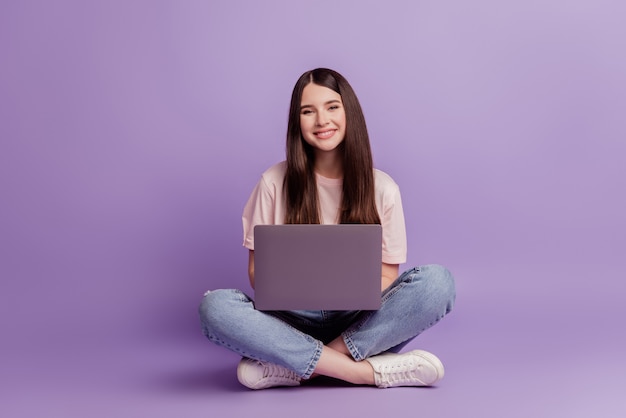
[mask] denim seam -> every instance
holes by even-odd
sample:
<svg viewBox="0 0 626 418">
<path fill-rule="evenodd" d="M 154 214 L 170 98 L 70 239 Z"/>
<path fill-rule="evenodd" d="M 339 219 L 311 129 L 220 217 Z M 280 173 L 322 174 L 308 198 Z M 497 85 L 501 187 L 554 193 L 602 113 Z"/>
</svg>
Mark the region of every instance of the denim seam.
<svg viewBox="0 0 626 418">
<path fill-rule="evenodd" d="M 364 360 L 363 356 L 361 354 L 349 335 L 343 335 L 343 339 L 345 344 L 348 349 L 348 350 L 355 361 L 360 361 Z"/>
<path fill-rule="evenodd" d="M 249 353 L 246 352 L 242 350 L 235 346 L 233 346 L 229 344 L 223 340 L 207 332 L 205 332 L 205 336 L 211 341 L 221 346 L 226 347 L 231 350 L 234 351 L 244 357 L 248 358 L 252 358 Z"/>
<path fill-rule="evenodd" d="M 307 366 L 307 368 L 304 374 L 300 376 L 304 379 L 308 379 L 314 371 L 315 368 L 321 356 L 323 345 L 320 341 L 315 339 L 311 337 L 306 334 L 302 333 L 296 329 L 296 331 L 307 337 L 311 342 L 315 342 L 316 346 L 312 357 Z M 251 358 L 262 361 L 268 361 L 264 359 L 251 356 L 249 353 L 229 344 L 223 340 L 208 332 L 205 332 L 205 336 L 211 341 L 221 346 L 226 347 L 231 350 L 234 351 L 242 356 L 247 358 Z"/>
<path fill-rule="evenodd" d="M 363 327 L 376 311 L 371 311 L 368 315 L 364 316 L 358 323 L 354 324 L 347 330 L 342 333 L 343 339 L 345 344 L 355 361 L 361 361 L 365 359 L 354 342 L 351 337 Z M 403 273 L 397 280 L 395 285 L 390 288 L 383 294 L 381 303 L 384 304 L 403 288 L 406 286 L 409 277 L 419 272 L 419 268 L 413 268 Z"/>
<path fill-rule="evenodd" d="M 308 365 L 306 372 L 301 377 L 304 379 L 308 379 L 313 373 L 321 356 L 323 345 L 320 341 L 316 340 L 315 340 L 317 344 L 316 343 L 316 348 L 311 360 Z"/>
</svg>

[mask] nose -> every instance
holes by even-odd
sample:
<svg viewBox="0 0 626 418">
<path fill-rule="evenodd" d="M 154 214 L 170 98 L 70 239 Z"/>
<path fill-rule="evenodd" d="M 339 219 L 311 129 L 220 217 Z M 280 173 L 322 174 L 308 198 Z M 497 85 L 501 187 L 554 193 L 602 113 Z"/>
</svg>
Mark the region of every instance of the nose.
<svg viewBox="0 0 626 418">
<path fill-rule="evenodd" d="M 321 111 L 317 113 L 316 120 L 316 125 L 321 127 L 326 125 L 329 123 L 328 118 L 326 113 L 322 111 Z"/>
</svg>

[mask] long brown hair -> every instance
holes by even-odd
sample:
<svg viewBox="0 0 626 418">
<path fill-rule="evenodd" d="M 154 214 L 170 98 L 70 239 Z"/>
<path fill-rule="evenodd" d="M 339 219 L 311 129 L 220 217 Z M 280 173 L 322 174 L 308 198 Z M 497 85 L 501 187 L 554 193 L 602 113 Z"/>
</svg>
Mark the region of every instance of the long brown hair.
<svg viewBox="0 0 626 418">
<path fill-rule="evenodd" d="M 304 73 L 295 84 L 292 94 L 288 122 L 286 150 L 287 167 L 285 180 L 283 185 L 286 197 L 286 207 L 285 224 L 320 224 L 319 202 L 314 171 L 315 156 L 314 149 L 303 139 L 300 127 L 300 112 L 302 93 L 306 85 L 313 83 L 333 90 L 341 96 L 346 116 L 346 127 L 344 140 L 339 146 L 343 164 L 343 184 L 339 223 L 381 224 L 375 203 L 373 162 L 366 124 L 360 104 L 354 91 L 345 78 L 334 70 L 319 68 Z"/>
</svg>

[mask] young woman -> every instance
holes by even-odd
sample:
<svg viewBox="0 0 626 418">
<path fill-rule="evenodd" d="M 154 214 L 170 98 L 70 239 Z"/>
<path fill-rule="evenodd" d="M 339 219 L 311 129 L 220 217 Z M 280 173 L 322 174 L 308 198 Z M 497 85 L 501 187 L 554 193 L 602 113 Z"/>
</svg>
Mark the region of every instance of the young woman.
<svg viewBox="0 0 626 418">
<path fill-rule="evenodd" d="M 237 371 L 239 381 L 249 388 L 260 389 L 276 386 L 294 386 L 317 375 L 325 375 L 355 384 L 374 385 L 380 387 L 432 385 L 444 376 L 444 367 L 436 355 L 420 350 L 397 354 L 409 341 L 444 317 L 452 308 L 455 297 L 454 281 L 449 271 L 438 265 L 428 265 L 410 269 L 399 275 L 399 264 L 406 262 L 406 238 L 403 210 L 398 186 L 387 174 L 373 168 L 369 139 L 363 114 L 355 93 L 343 76 L 329 69 L 316 69 L 302 74 L 294 87 L 289 114 L 286 161 L 275 165 L 265 172 L 249 198 L 243 213 L 244 246 L 249 249 L 249 282 L 254 289 L 254 250 L 253 229 L 256 224 L 309 223 L 351 223 L 382 224 L 383 233 L 381 277 L 382 307 L 377 311 L 294 311 L 264 312 L 256 310 L 252 299 L 239 290 L 216 290 L 206 292 L 200 308 L 203 330 L 208 339 L 243 356 Z"/>
</svg>

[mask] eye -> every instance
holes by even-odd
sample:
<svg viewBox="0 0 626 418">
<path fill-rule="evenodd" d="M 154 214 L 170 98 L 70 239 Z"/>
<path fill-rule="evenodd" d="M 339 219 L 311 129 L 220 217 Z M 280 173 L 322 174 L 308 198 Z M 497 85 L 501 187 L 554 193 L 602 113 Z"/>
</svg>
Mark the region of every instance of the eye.
<svg viewBox="0 0 626 418">
<path fill-rule="evenodd" d="M 304 115 L 308 115 L 312 113 L 313 113 L 313 111 L 309 109 L 305 109 L 301 111 L 301 114 Z"/>
<path fill-rule="evenodd" d="M 329 110 L 332 111 L 339 109 L 341 107 L 338 105 L 333 105 L 329 107 Z"/>
</svg>

